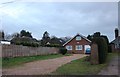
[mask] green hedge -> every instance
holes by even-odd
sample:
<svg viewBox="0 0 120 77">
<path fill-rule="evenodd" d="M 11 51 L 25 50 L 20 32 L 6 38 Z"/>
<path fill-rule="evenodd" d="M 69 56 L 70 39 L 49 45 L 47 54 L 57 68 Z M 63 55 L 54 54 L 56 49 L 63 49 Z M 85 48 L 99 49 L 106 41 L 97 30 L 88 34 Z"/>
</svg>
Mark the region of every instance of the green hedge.
<svg viewBox="0 0 120 77">
<path fill-rule="evenodd" d="M 67 53 L 67 49 L 63 48 L 60 48 L 59 51 L 62 55 L 65 55 Z"/>
<path fill-rule="evenodd" d="M 112 53 L 112 49 L 111 45 L 108 45 L 108 52 L 111 53 Z"/>
<path fill-rule="evenodd" d="M 44 45 L 47 47 L 61 47 L 61 45 L 57 44 L 52 44 L 48 45 Z"/>
<path fill-rule="evenodd" d="M 30 42 L 16 42 L 16 45 L 21 45 L 25 46 L 38 47 L 40 45 L 38 43 Z"/>
<path fill-rule="evenodd" d="M 99 58 L 99 63 L 101 64 L 105 62 L 107 57 L 108 49 L 107 43 L 106 40 L 102 37 L 95 37 L 92 39 L 92 43 L 93 42 L 97 43 L 98 47 L 98 52 L 99 56 L 98 54 Z"/>
</svg>

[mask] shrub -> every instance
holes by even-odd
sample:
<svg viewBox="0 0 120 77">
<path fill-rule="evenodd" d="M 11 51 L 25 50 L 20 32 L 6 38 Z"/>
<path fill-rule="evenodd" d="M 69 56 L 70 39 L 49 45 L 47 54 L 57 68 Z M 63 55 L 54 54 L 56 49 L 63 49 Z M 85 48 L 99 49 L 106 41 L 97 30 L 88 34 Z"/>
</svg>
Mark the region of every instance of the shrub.
<svg viewBox="0 0 120 77">
<path fill-rule="evenodd" d="M 94 37 L 92 40 L 92 42 L 94 42 L 98 45 L 98 49 L 99 63 L 101 64 L 105 62 L 106 60 L 108 49 L 107 43 L 105 39 L 102 37 Z"/>
<path fill-rule="evenodd" d="M 21 43 L 20 42 L 16 42 L 16 45 L 21 45 Z"/>
<path fill-rule="evenodd" d="M 112 53 L 112 49 L 111 45 L 108 45 L 108 52 L 111 53 Z"/>
<path fill-rule="evenodd" d="M 59 50 L 62 55 L 65 55 L 67 53 L 67 49 L 63 48 L 60 48 Z"/>
<path fill-rule="evenodd" d="M 108 51 L 108 53 L 111 53 L 111 50 L 110 49 L 108 37 L 104 35 L 100 36 L 103 37 L 107 43 Z"/>
<path fill-rule="evenodd" d="M 57 44 L 52 44 L 48 45 L 44 45 L 47 47 L 61 47 L 61 45 Z"/>
<path fill-rule="evenodd" d="M 31 43 L 31 46 L 34 47 L 38 47 L 40 45 L 37 43 Z"/>
<path fill-rule="evenodd" d="M 25 46 L 38 47 L 39 45 L 39 43 L 31 42 L 16 42 L 16 45 L 21 45 Z"/>
</svg>

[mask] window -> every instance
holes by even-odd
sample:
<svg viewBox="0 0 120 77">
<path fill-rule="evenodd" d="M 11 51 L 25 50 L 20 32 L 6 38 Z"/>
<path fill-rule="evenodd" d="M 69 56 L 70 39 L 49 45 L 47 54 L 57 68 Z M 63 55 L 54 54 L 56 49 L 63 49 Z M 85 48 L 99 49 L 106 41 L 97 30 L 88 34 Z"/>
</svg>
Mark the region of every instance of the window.
<svg viewBox="0 0 120 77">
<path fill-rule="evenodd" d="M 76 50 L 82 50 L 82 45 L 76 45 Z"/>
<path fill-rule="evenodd" d="M 72 50 L 72 46 L 71 45 L 67 45 L 66 48 L 68 50 Z"/>
<path fill-rule="evenodd" d="M 82 37 L 78 36 L 77 35 L 76 40 L 81 40 L 81 38 Z"/>
</svg>

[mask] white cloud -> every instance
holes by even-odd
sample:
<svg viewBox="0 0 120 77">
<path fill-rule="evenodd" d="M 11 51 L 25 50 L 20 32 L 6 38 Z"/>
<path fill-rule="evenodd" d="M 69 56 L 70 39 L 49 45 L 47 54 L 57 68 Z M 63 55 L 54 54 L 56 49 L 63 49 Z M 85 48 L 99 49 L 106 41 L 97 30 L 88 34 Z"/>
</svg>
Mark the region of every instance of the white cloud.
<svg viewBox="0 0 120 77">
<path fill-rule="evenodd" d="M 19 30 L 25 29 L 29 30 L 34 34 L 32 35 L 38 38 L 42 37 L 43 32 L 47 30 L 51 35 L 55 35 L 59 37 L 62 36 L 72 36 L 76 33 L 82 33 L 82 34 L 87 36 L 87 35 L 92 33 L 96 31 L 99 31 L 104 34 L 106 34 L 110 37 L 111 41 L 114 37 L 111 37 L 111 34 L 115 35 L 114 34 L 112 31 L 113 29 L 117 24 L 117 3 L 78 3 L 38 3 L 32 2 L 34 3 L 25 2 L 27 3 L 18 3 L 9 5 L 9 7 L 5 7 L 4 13 L 7 13 L 4 16 L 3 22 L 5 31 L 12 32 L 21 31 Z M 10 26 L 15 26 L 13 27 L 17 29 L 14 29 Z"/>
</svg>

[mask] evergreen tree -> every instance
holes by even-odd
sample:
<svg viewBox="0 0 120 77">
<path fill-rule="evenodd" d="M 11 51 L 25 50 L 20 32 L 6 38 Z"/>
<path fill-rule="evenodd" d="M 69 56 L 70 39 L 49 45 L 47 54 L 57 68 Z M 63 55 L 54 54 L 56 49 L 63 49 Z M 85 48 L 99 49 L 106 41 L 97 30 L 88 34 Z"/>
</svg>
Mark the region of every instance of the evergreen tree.
<svg viewBox="0 0 120 77">
<path fill-rule="evenodd" d="M 93 37 L 100 37 L 101 33 L 99 32 L 95 32 L 97 33 L 94 33 Z"/>
<path fill-rule="evenodd" d="M 87 38 L 87 39 L 92 40 L 92 35 L 88 35 Z"/>
<path fill-rule="evenodd" d="M 4 31 L 0 31 L 0 40 L 4 40 L 5 36 Z"/>
<path fill-rule="evenodd" d="M 20 36 L 23 37 L 24 36 L 32 38 L 32 37 L 31 33 L 27 31 L 26 33 L 26 30 L 23 30 L 20 32 Z"/>
<path fill-rule="evenodd" d="M 42 38 L 41 42 L 42 46 L 45 46 L 49 41 L 50 43 L 50 39 L 49 34 L 47 31 L 45 31 Z"/>
</svg>

